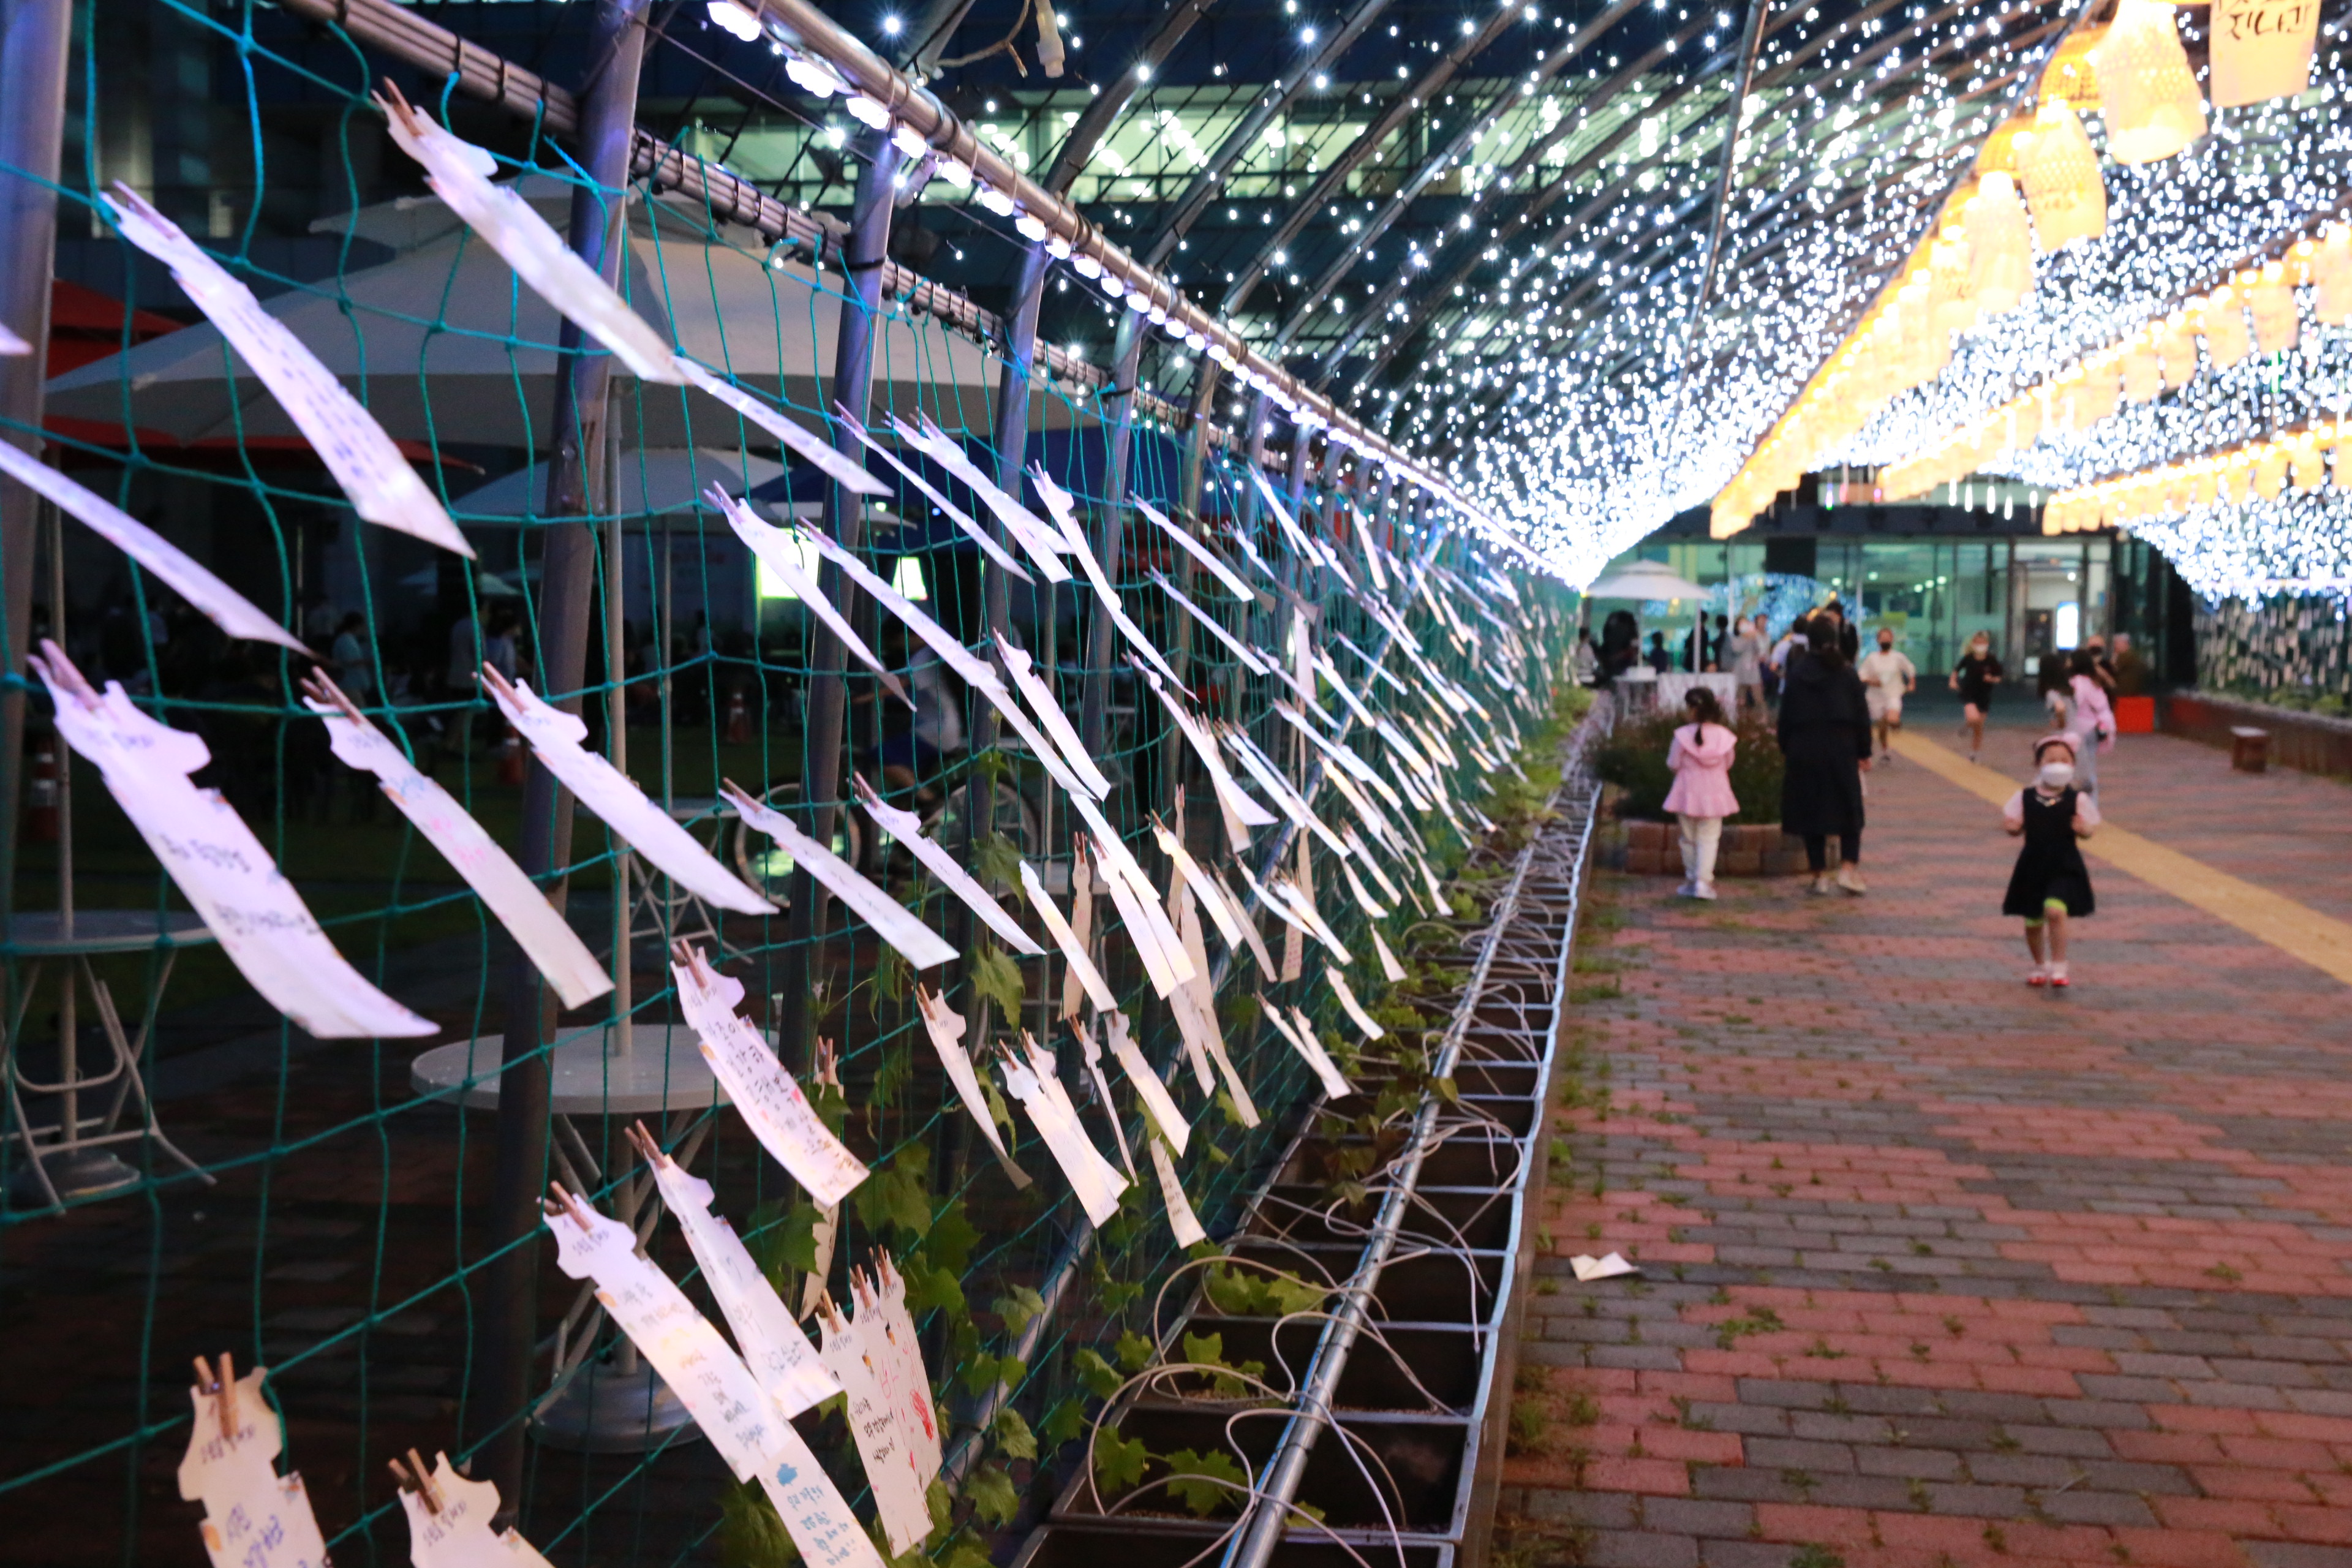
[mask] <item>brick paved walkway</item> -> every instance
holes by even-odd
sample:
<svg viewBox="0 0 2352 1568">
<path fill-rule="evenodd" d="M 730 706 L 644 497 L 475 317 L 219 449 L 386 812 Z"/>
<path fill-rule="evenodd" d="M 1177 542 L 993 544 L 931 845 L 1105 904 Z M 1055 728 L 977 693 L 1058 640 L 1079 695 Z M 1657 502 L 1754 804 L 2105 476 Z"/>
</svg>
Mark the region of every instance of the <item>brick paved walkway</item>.
<svg viewBox="0 0 2352 1568">
<path fill-rule="evenodd" d="M 2030 991 L 2016 924 L 1996 914 L 2013 851 L 1990 806 L 1914 764 L 1873 776 L 1865 901 L 1807 900 L 1795 883 L 1728 882 L 1713 908 L 1675 901 L 1665 879 L 1597 878 L 1565 1083 L 1502 1507 L 1515 1562 L 1682 1565 L 2146 1563 L 2196 1568 L 2352 1568 L 2352 992 L 2323 973 L 2119 872 L 2095 868 L 2101 913 L 2078 930 L 2071 994 Z M 2105 771 L 2116 821 L 2332 913 L 2346 884 L 2346 793 L 2323 780 L 2238 780 L 2186 742 L 2132 737 Z M 1646 1279 L 1578 1285 L 1565 1258 L 1617 1247 L 1644 1263 Z M 2022 774 L 2023 728 L 2000 732 L 1987 757 Z M 2260 853 L 2230 862 L 2231 821 L 2259 821 Z"/>
</svg>

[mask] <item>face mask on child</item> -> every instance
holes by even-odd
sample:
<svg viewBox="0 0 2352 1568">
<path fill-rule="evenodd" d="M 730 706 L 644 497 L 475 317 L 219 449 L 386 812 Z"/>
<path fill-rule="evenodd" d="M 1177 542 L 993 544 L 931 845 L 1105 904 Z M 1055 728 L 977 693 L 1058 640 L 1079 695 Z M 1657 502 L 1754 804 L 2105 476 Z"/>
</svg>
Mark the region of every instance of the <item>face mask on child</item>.
<svg viewBox="0 0 2352 1568">
<path fill-rule="evenodd" d="M 2042 765 L 2039 772 L 2039 782 L 2043 788 L 2055 791 L 2063 789 L 2071 784 L 2074 775 L 2074 770 L 2070 763 L 2053 762 Z"/>
</svg>

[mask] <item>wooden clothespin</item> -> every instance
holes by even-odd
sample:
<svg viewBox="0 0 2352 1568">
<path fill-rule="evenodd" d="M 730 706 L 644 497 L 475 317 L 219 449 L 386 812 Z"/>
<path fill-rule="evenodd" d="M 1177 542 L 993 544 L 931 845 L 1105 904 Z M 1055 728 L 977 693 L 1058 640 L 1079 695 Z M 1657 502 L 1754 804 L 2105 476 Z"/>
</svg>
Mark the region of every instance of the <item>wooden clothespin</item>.
<svg viewBox="0 0 2352 1568">
<path fill-rule="evenodd" d="M 625 1135 L 645 1163 L 650 1167 L 659 1168 L 669 1158 L 640 1120 L 634 1121 L 624 1129 Z"/>
<path fill-rule="evenodd" d="M 549 1215 L 568 1215 L 583 1233 L 593 1234 L 593 1228 L 583 1210 L 584 1206 L 577 1197 L 563 1188 L 560 1183 L 551 1183 L 549 1188 L 553 1196 L 542 1205 Z"/>
<path fill-rule="evenodd" d="M 437 1516 L 443 1511 L 443 1501 L 429 1470 L 415 1447 L 407 1450 L 407 1463 L 405 1468 L 398 1456 L 388 1459 L 387 1464 L 403 1492 L 417 1495 L 423 1502 L 429 1515 Z"/>
<path fill-rule="evenodd" d="M 219 1359 L 217 1371 L 200 1355 L 193 1359 L 198 1391 L 215 1400 L 217 1419 L 224 1442 L 234 1447 L 236 1438 L 236 1376 L 233 1355 L 224 1351 Z"/>
</svg>

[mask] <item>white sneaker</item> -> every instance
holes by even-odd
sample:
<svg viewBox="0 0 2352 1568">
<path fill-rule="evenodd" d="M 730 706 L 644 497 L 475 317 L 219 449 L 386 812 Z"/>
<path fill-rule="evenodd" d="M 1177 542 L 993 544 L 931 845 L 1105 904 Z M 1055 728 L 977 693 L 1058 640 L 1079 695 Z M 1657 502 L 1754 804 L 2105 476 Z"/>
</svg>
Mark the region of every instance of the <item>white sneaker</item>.
<svg viewBox="0 0 2352 1568">
<path fill-rule="evenodd" d="M 1686 881 L 1676 889 L 1676 896 L 1684 898 L 1695 898 L 1699 896 L 1697 886 L 1695 882 Z"/>
<path fill-rule="evenodd" d="M 1696 884 L 1693 891 L 1693 896 L 1702 900 L 1714 901 L 1718 899 L 1718 894 L 1713 884 L 1709 883 Z"/>
<path fill-rule="evenodd" d="M 1858 897 L 1866 894 L 1867 887 L 1858 870 L 1851 864 L 1841 865 L 1835 879 L 1837 888 L 1848 895 Z"/>
</svg>

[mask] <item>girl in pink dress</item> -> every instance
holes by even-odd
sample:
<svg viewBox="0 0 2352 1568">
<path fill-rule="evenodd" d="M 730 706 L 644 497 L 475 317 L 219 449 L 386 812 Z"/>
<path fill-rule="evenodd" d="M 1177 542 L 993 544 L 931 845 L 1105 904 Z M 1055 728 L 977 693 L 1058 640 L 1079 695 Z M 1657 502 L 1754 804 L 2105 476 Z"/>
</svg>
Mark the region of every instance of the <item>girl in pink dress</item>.
<svg viewBox="0 0 2352 1568">
<path fill-rule="evenodd" d="M 2086 647 L 2074 649 L 2069 661 L 2069 715 L 2063 729 L 2075 737 L 2075 786 L 2082 792 L 2096 795 L 2098 785 L 2098 758 L 2115 748 L 2116 725 L 2112 707 L 2101 680 L 2095 654 Z"/>
<path fill-rule="evenodd" d="M 1694 721 L 1675 731 L 1666 762 L 1675 779 L 1664 805 L 1679 818 L 1681 853 L 1687 880 L 1678 890 L 1682 896 L 1708 900 L 1716 900 L 1715 869 L 1723 821 L 1741 809 L 1728 783 L 1728 773 L 1738 742 L 1713 691 L 1694 686 L 1684 700 Z"/>
</svg>

